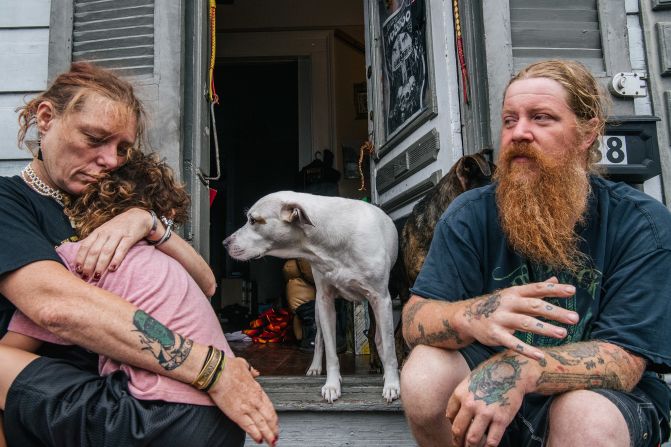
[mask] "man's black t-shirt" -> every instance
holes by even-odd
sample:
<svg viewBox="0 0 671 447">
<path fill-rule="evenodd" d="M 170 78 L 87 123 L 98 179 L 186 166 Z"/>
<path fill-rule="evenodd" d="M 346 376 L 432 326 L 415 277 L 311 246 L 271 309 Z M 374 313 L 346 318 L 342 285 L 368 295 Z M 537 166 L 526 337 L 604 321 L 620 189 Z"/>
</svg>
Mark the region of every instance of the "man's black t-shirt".
<svg viewBox="0 0 671 447">
<path fill-rule="evenodd" d="M 0 248 L 0 277 L 36 261 L 50 260 L 63 263 L 55 250 L 59 245 L 75 238 L 75 233 L 63 211 L 62 206 L 53 199 L 36 193 L 18 176 L 12 177 L 0 177 Z M 90 369 L 91 359 L 98 358 L 92 355 L 82 355 L 81 349 L 76 347 L 67 347 L 67 351 L 50 344 L 45 344 L 39 354 L 67 358 L 80 365 Z M 0 336 L 4 335 L 15 308 L 7 298 L 0 294 Z M 95 370 L 97 365 L 93 363 Z"/>
<path fill-rule="evenodd" d="M 584 226 L 578 229 L 581 240 L 581 250 L 592 262 L 576 275 L 533 264 L 510 248 L 501 228 L 496 198 L 496 184 L 468 191 L 454 200 L 437 225 L 428 255 L 412 289 L 413 293 L 426 298 L 455 301 L 471 298 L 499 289 L 546 280 L 555 275 L 559 282 L 576 285 L 576 295 L 570 298 L 548 298 L 547 302 L 578 312 L 581 321 L 575 325 L 552 324 L 565 327 L 567 331 L 566 339 L 556 339 L 519 331 L 516 336 L 533 346 L 550 346 L 587 340 L 599 340 L 615 344 L 647 360 L 648 369 L 638 386 L 652 398 L 664 419 L 668 422 L 671 397 L 668 387 L 652 372 L 671 373 L 671 323 L 671 213 L 658 201 L 624 184 L 610 182 L 600 178 L 592 178 L 589 203 Z"/>
</svg>

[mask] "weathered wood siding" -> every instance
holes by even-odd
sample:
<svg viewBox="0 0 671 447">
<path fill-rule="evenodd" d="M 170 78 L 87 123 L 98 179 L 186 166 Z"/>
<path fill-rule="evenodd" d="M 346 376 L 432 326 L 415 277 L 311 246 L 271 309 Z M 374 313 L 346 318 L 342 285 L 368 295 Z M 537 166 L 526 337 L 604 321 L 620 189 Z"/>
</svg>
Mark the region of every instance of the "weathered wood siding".
<svg viewBox="0 0 671 447">
<path fill-rule="evenodd" d="M 599 24 L 599 13 L 596 0 L 511 0 L 510 5 L 511 33 L 512 37 L 514 69 L 516 71 L 536 60 L 551 58 L 575 59 L 580 61 L 596 73 L 605 71 Z"/>
<path fill-rule="evenodd" d="M 0 175 L 12 175 L 18 173 L 30 157 L 29 153 L 17 148 L 16 140 L 18 125 L 15 109 L 24 103 L 31 94 L 43 90 L 47 83 L 47 76 L 50 0 L 0 0 L 0 143 Z"/>
<path fill-rule="evenodd" d="M 77 61 L 81 60 L 93 62 L 100 66 L 113 69 L 124 75 L 140 75 L 145 74 L 154 75 L 154 0 L 109 0 L 105 1 L 75 0 L 74 4 L 72 60 Z"/>
</svg>

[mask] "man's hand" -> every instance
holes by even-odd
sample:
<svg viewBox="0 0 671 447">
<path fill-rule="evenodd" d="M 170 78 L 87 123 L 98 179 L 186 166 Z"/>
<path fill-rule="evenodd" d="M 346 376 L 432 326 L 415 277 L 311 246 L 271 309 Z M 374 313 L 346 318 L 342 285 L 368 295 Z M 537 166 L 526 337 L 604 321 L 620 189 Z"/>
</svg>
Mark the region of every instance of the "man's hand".
<svg viewBox="0 0 671 447">
<path fill-rule="evenodd" d="M 513 353 L 505 352 L 496 356 L 474 369 L 468 377 L 458 385 L 448 403 L 446 416 L 451 421 L 454 445 L 459 447 L 466 446 L 479 446 L 486 437 L 486 446 L 498 446 L 505 431 L 520 408 L 525 394 L 525 385 L 522 377 L 523 365 L 530 361 Z"/>
<path fill-rule="evenodd" d="M 127 254 L 130 248 L 137 242 L 146 237 L 151 228 L 152 218 L 147 211 L 137 208 L 132 208 L 116 216 L 94 230 L 83 240 L 76 257 L 76 272 L 84 278 L 90 278 L 95 275 L 102 275 L 108 268 L 112 271 L 116 270 Z"/>
<path fill-rule="evenodd" d="M 568 335 L 565 329 L 539 320 L 535 317 L 543 317 L 549 320 L 570 324 L 578 323 L 579 314 L 546 302 L 542 298 L 551 297 L 567 298 L 575 294 L 575 287 L 571 285 L 559 284 L 556 278 L 552 277 L 545 282 L 526 284 L 526 285 L 510 287 L 470 301 L 460 317 L 458 327 L 483 344 L 489 346 L 502 346 L 537 360 L 544 358 L 544 353 L 539 349 L 526 344 L 513 335 L 516 331 L 529 332 L 560 339 Z"/>
<path fill-rule="evenodd" d="M 225 367 L 219 380 L 208 393 L 217 406 L 234 422 L 239 426 L 257 443 L 265 442 L 271 447 L 275 445 L 279 435 L 278 418 L 272 403 L 255 378 L 259 373 L 249 365 L 245 359 L 239 357 L 233 358 L 227 357 Z"/>
</svg>

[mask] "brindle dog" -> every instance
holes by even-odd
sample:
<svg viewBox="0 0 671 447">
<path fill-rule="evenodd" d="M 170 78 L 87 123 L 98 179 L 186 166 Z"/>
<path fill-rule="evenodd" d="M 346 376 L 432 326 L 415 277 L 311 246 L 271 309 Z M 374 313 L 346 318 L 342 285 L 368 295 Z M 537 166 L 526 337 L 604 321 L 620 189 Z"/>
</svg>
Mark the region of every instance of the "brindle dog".
<svg viewBox="0 0 671 447">
<path fill-rule="evenodd" d="M 489 184 L 496 167 L 490 160 L 492 149 L 486 149 L 478 153 L 461 157 L 435 187 L 431 190 L 417 203 L 408 217 L 400 234 L 399 255 L 396 263 L 391 273 L 390 286 L 391 296 L 399 295 L 403 304 L 409 299 L 410 295 L 409 289 L 413 284 L 423 264 L 431 242 L 436 224 L 451 202 L 461 193 L 471 189 Z M 398 362 L 400 366 L 406 355 L 406 347 L 402 334 L 401 320 L 396 327 L 395 334 Z M 373 349 L 371 353 L 371 370 L 379 370 L 380 363 L 374 350 L 375 343 L 368 343 Z M 373 320 L 369 334 L 374 334 Z"/>
<path fill-rule="evenodd" d="M 462 156 L 449 171 L 431 191 L 421 200 L 417 203 L 406 221 L 401 233 L 400 248 L 407 277 L 407 283 L 408 287 L 412 286 L 423 264 L 431 242 L 436 224 L 451 202 L 460 194 L 468 190 L 489 184 L 495 167 L 482 151 L 473 155 Z M 410 293 L 406 292 L 406 301 Z"/>
</svg>

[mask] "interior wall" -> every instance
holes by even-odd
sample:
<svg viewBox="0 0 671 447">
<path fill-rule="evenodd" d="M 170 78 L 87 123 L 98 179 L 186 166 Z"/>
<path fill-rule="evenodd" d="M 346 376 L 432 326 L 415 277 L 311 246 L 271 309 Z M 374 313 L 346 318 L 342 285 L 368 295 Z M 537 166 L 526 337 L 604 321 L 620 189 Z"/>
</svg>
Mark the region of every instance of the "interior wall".
<svg viewBox="0 0 671 447">
<path fill-rule="evenodd" d="M 217 9 L 217 31 L 237 31 L 247 29 L 270 29 L 274 28 L 289 29 L 340 29 L 363 41 L 363 14 L 364 8 L 362 0 L 340 0 L 336 1 L 326 0 L 238 0 L 230 4 L 218 4 Z"/>
<path fill-rule="evenodd" d="M 357 117 L 355 99 L 355 85 L 363 83 L 365 86 L 365 55 L 363 51 L 340 39 L 336 39 L 334 46 L 334 96 L 336 108 L 336 135 L 337 147 L 333 149 L 336 154 L 336 167 L 342 175 L 339 185 L 340 196 L 351 198 L 362 198 L 370 193 L 366 191 L 359 191 L 360 183 L 359 178 L 348 179 L 344 177 L 346 173 L 343 146 L 354 150 L 357 157 L 359 148 L 367 138 L 367 115 Z"/>
<path fill-rule="evenodd" d="M 333 99 L 336 114 L 333 120 L 333 138 L 327 146 L 313 147 L 313 152 L 329 148 L 335 155 L 335 168 L 339 170 L 344 177 L 342 145 L 345 144 L 357 150 L 367 137 L 367 122 L 365 118 L 357 120 L 354 101 L 354 84 L 365 82 L 364 27 L 364 6 L 362 0 L 344 0 L 336 2 L 325 0 L 247 0 L 217 5 L 217 30 L 224 47 L 230 44 L 226 41 L 227 35 L 233 38 L 246 32 L 263 33 L 278 32 L 278 40 L 282 35 L 281 31 L 335 30 L 334 34 L 332 54 L 326 57 L 330 60 L 330 95 Z M 365 196 L 368 192 L 359 192 L 359 179 L 341 179 L 339 186 L 340 195 L 347 197 L 358 198 Z"/>
</svg>

